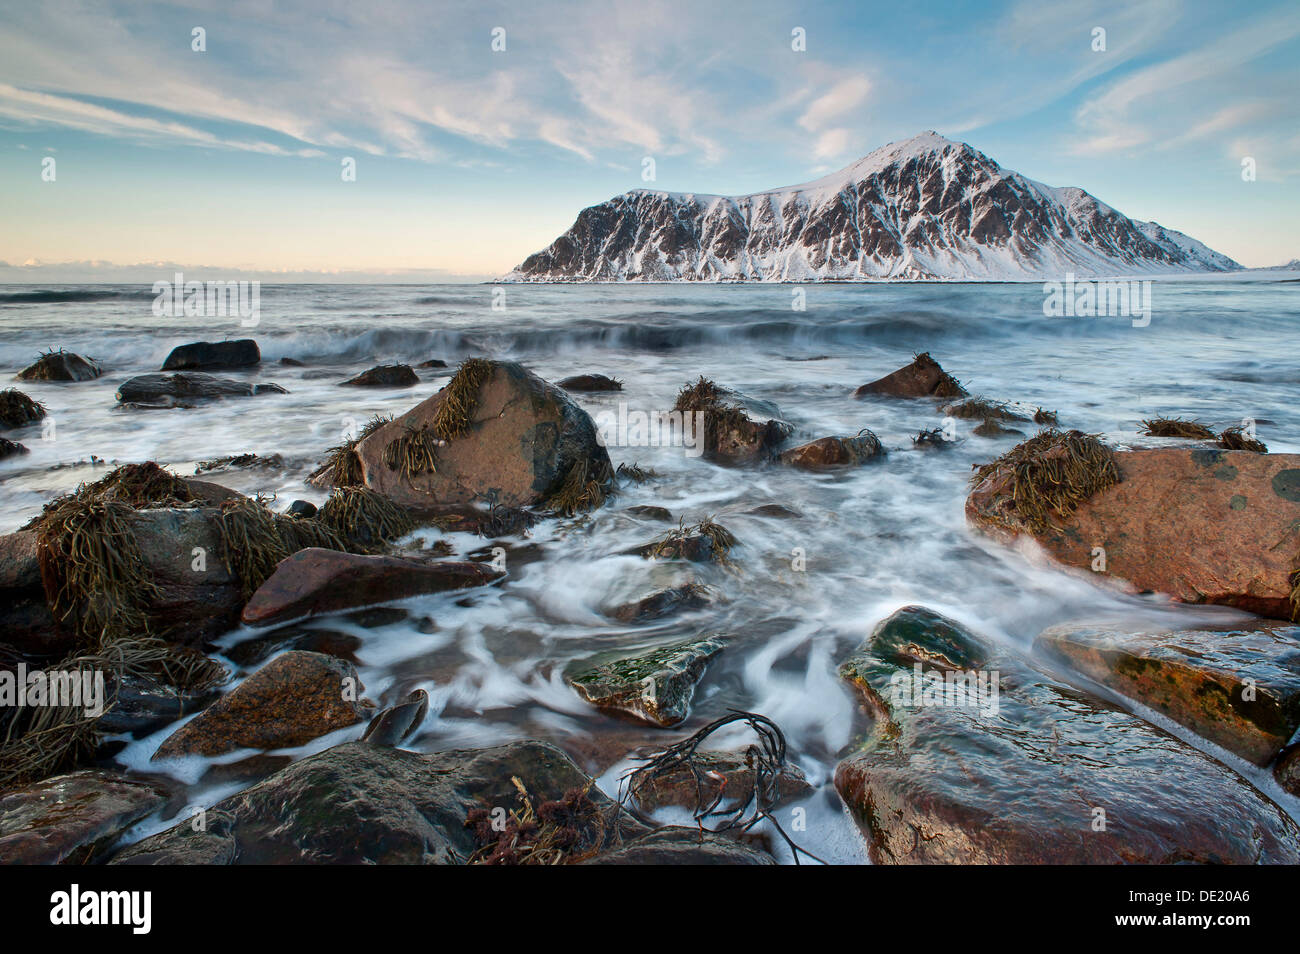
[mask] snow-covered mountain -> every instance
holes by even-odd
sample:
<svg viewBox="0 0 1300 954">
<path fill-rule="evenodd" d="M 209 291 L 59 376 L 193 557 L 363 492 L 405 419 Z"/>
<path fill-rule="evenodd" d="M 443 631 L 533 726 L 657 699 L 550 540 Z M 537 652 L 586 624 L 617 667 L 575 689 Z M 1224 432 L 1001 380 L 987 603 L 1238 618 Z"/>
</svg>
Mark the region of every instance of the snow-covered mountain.
<svg viewBox="0 0 1300 954">
<path fill-rule="evenodd" d="M 929 132 L 883 147 L 840 171 L 807 184 L 737 197 L 635 190 L 581 211 L 573 226 L 546 249 L 532 255 L 505 278 L 516 281 L 713 281 L 924 280 L 928 279 L 997 280 L 1061 279 L 1068 271 L 1081 278 L 1237 270 L 1242 266 L 1186 235 L 1151 222 L 1135 222 L 1078 188 L 1052 188 L 1005 169 L 968 145 Z"/>
</svg>

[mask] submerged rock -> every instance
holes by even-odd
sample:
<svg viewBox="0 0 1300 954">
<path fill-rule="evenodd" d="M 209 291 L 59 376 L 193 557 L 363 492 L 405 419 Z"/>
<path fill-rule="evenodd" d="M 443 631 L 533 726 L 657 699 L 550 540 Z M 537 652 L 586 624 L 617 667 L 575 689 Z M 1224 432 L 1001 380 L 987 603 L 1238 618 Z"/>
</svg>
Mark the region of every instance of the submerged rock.
<svg viewBox="0 0 1300 954">
<path fill-rule="evenodd" d="M 972 433 L 977 436 L 989 438 L 1008 436 L 1024 436 L 1024 432 L 1014 428 L 1005 427 L 995 419 L 990 418 L 983 420 L 980 424 L 973 428 Z"/>
<path fill-rule="evenodd" d="M 0 461 L 11 457 L 24 455 L 30 452 L 28 448 L 24 445 L 6 438 L 0 437 Z"/>
<path fill-rule="evenodd" d="M 234 369 L 259 365 L 261 358 L 259 346 L 252 338 L 214 342 L 196 342 L 176 347 L 169 353 L 162 366 L 162 371 L 205 370 Z"/>
<path fill-rule="evenodd" d="M 401 599 L 417 595 L 486 585 L 504 574 L 488 564 L 451 561 L 432 561 L 394 556 L 353 554 L 318 548 L 307 548 L 297 552 L 279 563 L 273 573 L 252 596 L 244 607 L 241 618 L 246 625 L 263 626 L 307 616 Z"/>
<path fill-rule="evenodd" d="M 781 462 L 804 470 L 823 471 L 858 466 L 869 461 L 883 457 L 885 452 L 877 436 L 866 429 L 855 437 L 824 437 L 782 452 L 778 457 Z"/>
<path fill-rule="evenodd" d="M 419 383 L 419 377 L 411 367 L 403 364 L 397 365 L 377 366 L 341 383 L 342 386 L 374 387 L 410 387 Z"/>
<path fill-rule="evenodd" d="M 121 404 L 147 408 L 164 408 L 184 405 L 189 403 L 235 397 L 246 397 L 271 393 L 288 393 L 283 387 L 272 383 L 257 384 L 216 377 L 206 373 L 194 371 L 171 374 L 152 373 L 133 377 L 120 385 L 115 397 Z"/>
<path fill-rule="evenodd" d="M 667 522 L 672 522 L 672 513 L 665 507 L 653 505 L 639 505 L 626 508 L 626 512 L 646 519 Z"/>
<path fill-rule="evenodd" d="M 0 864 L 21 865 L 85 864 L 99 858 L 133 824 L 163 806 L 169 795 L 160 785 L 101 770 L 84 770 L 49 778 L 0 795 Z"/>
<path fill-rule="evenodd" d="M 23 370 L 16 376 L 18 380 L 41 381 L 80 382 L 98 378 L 102 372 L 100 366 L 94 361 L 75 353 L 59 350 L 42 353 L 36 362 Z"/>
<path fill-rule="evenodd" d="M 592 374 L 575 375 L 560 381 L 558 386 L 568 391 L 589 392 L 618 391 L 622 390 L 622 383 L 615 379 L 599 374 Z"/>
<path fill-rule="evenodd" d="M 518 778 L 535 804 L 561 798 L 568 792 L 588 786 L 591 780 L 559 749 L 547 743 L 527 741 L 478 750 L 451 750 L 427 755 L 359 742 L 343 744 L 301 760 L 248 789 L 219 802 L 208 812 L 207 831 L 196 832 L 188 821 L 130 846 L 111 859 L 112 864 L 456 864 L 466 862 L 481 846 L 466 820 L 473 810 L 498 807 L 508 812 L 520 808 L 520 794 L 512 780 Z M 626 819 L 616 827 L 626 839 L 644 833 L 646 828 Z M 607 814 L 613 803 L 594 786 L 588 796 L 597 807 Z"/>
<path fill-rule="evenodd" d="M 729 836 L 681 826 L 669 826 L 654 831 L 614 849 L 597 855 L 580 863 L 584 865 L 773 865 L 777 863 L 771 855 Z"/>
<path fill-rule="evenodd" d="M 567 394 L 516 363 L 480 361 L 466 363 L 443 389 L 397 419 L 379 426 L 356 446 L 365 485 L 408 507 L 462 505 L 485 499 L 510 508 L 546 504 L 557 496 L 582 497 L 592 485 L 608 489 L 614 476 L 606 449 L 599 444 L 593 420 Z M 593 505 L 603 499 L 603 493 L 586 498 Z"/>
<path fill-rule="evenodd" d="M 916 356 L 913 362 L 881 378 L 859 387 L 854 393 L 854 397 L 861 398 L 876 395 L 903 398 L 916 398 L 929 397 L 954 398 L 966 396 L 966 390 L 927 353 L 921 353 Z"/>
<path fill-rule="evenodd" d="M 599 709 L 625 715 L 660 727 L 670 727 L 683 721 L 688 714 L 695 690 L 709 661 L 725 648 L 731 638 L 724 635 L 712 635 L 676 643 L 633 656 L 606 653 L 570 667 L 565 678 L 584 699 Z"/>
<path fill-rule="evenodd" d="M 1052 627 L 1038 636 L 1035 644 L 1081 673 L 1165 715 L 1199 735 L 1260 766 L 1268 765 L 1300 726 L 1300 627 L 1263 624 L 1247 628 L 1188 630 L 1169 632 L 1127 632 L 1106 624 L 1067 624 Z"/>
<path fill-rule="evenodd" d="M 330 656 L 294 650 L 277 657 L 167 738 L 153 756 L 153 760 L 192 754 L 214 756 L 240 748 L 272 749 L 299 746 L 331 731 L 361 722 L 370 714 L 361 697 L 362 685 L 352 665 Z"/>
<path fill-rule="evenodd" d="M 688 583 L 680 586 L 663 589 L 641 599 L 617 606 L 608 613 L 612 618 L 627 623 L 652 621 L 681 610 L 700 608 L 711 604 L 715 599 L 708 587 L 695 583 Z"/>
<path fill-rule="evenodd" d="M 109 677 L 113 682 L 113 705 L 98 719 L 97 726 L 100 732 L 129 734 L 140 738 L 186 716 L 199 711 L 219 697 L 219 693 L 214 689 L 187 691 L 175 689 L 147 676 L 126 673 Z"/>
<path fill-rule="evenodd" d="M 719 805 L 724 806 L 747 800 L 753 792 L 756 772 L 753 754 L 750 750 L 729 751 L 696 751 L 691 760 L 700 773 L 699 778 L 685 763 L 671 770 L 650 775 L 636 790 L 636 801 L 642 812 L 651 812 L 666 806 L 675 806 L 694 812 L 719 800 Z M 771 807 L 812 795 L 815 791 L 801 771 L 788 762 L 775 781 L 776 800 Z"/>
<path fill-rule="evenodd" d="M 959 625 L 919 607 L 906 607 L 881 623 L 859 651 L 841 668 L 842 675 L 859 689 L 874 722 L 863 747 L 838 765 L 834 784 L 867 837 L 875 863 L 1011 863 L 1015 864 L 1176 863 L 1297 863 L 1300 859 L 1300 829 L 1284 812 L 1231 770 L 1172 736 L 1100 700 L 1068 687 L 991 648 Z"/>
<path fill-rule="evenodd" d="M 1015 470 L 1009 466 L 995 465 L 966 500 L 966 515 L 971 524 L 1002 539 L 1032 536 L 1053 558 L 1069 566 L 1090 570 L 1104 554 L 1103 575 L 1125 580 L 1137 590 L 1161 592 L 1183 602 L 1226 604 L 1273 618 L 1290 619 L 1293 612 L 1291 580 L 1300 550 L 1300 456 L 1211 449 L 1172 448 L 1114 452 L 1119 481 L 1078 502 L 1073 514 L 1051 514 L 1046 526 L 1033 526 L 1014 499 Z"/>
</svg>

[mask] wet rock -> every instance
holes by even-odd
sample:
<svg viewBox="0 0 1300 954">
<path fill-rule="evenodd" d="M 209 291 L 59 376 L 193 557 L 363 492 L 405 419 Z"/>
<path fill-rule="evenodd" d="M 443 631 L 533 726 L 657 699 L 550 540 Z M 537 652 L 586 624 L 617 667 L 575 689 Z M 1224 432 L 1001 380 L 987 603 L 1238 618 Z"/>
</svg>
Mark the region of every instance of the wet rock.
<svg viewBox="0 0 1300 954">
<path fill-rule="evenodd" d="M 859 689 L 874 724 L 862 748 L 839 764 L 834 784 L 866 836 L 875 863 L 1152 863 L 1296 863 L 1300 858 L 1300 829 L 1284 812 L 1231 770 L 1172 736 L 1115 707 L 1047 677 L 938 615 L 908 606 L 880 624 L 858 653 L 842 666 L 842 675 Z M 985 674 L 984 692 L 975 692 L 969 677 Z"/>
<path fill-rule="evenodd" d="M 41 381 L 80 382 L 98 378 L 103 371 L 95 361 L 74 353 L 59 350 L 43 353 L 36 362 L 22 371 L 16 376 L 18 380 Z"/>
<path fill-rule="evenodd" d="M 217 370 L 251 367 L 259 364 L 261 360 L 260 348 L 252 338 L 215 342 L 196 342 L 176 347 L 168 355 L 162 366 L 162 371 Z"/>
<path fill-rule="evenodd" d="M 753 420 L 749 412 L 756 406 L 764 406 L 755 402 L 744 402 L 741 396 L 701 376 L 695 384 L 684 387 L 677 396 L 673 410 L 683 416 L 683 432 L 700 441 L 702 429 L 703 456 L 711 460 L 734 463 L 745 463 L 767 457 L 794 432 L 791 425 L 778 419 L 776 414 L 766 421 Z M 766 405 L 774 411 L 776 406 Z"/>
<path fill-rule="evenodd" d="M 280 358 L 278 363 L 282 366 L 289 367 L 301 367 L 305 366 L 303 361 L 290 357 L 285 356 Z"/>
<path fill-rule="evenodd" d="M 162 408 L 182 406 L 204 401 L 278 393 L 289 393 L 283 388 L 273 383 L 259 384 L 220 378 L 201 371 L 170 374 L 153 373 L 132 377 L 118 387 L 116 398 L 121 404 L 144 408 Z"/>
<path fill-rule="evenodd" d="M 1300 627 L 1262 624 L 1250 627 L 1159 632 L 1127 632 L 1106 624 L 1071 623 L 1053 627 L 1040 634 L 1035 644 L 1080 673 L 1168 717 L 1203 737 L 1258 765 L 1268 765 L 1300 726 Z"/>
<path fill-rule="evenodd" d="M 357 654 L 364 642 L 356 635 L 331 629 L 292 625 L 275 629 L 263 636 L 241 641 L 225 651 L 224 655 L 238 666 L 245 667 L 257 665 L 281 650 L 292 649 L 329 655 L 357 665 Z"/>
<path fill-rule="evenodd" d="M 866 429 L 855 437 L 824 437 L 782 452 L 778 457 L 781 462 L 804 470 L 821 471 L 858 466 L 869 461 L 883 457 L 885 452 L 877 436 Z"/>
<path fill-rule="evenodd" d="M 672 513 L 666 508 L 661 506 L 647 505 L 640 505 L 627 508 L 626 512 L 646 519 L 659 521 L 672 522 Z"/>
<path fill-rule="evenodd" d="M 419 369 L 442 369 L 448 367 L 447 361 L 440 359 L 430 359 L 415 365 Z"/>
<path fill-rule="evenodd" d="M 771 855 L 725 835 L 703 832 L 695 828 L 669 826 L 652 832 L 580 863 L 586 865 L 773 865 L 777 862 Z"/>
<path fill-rule="evenodd" d="M 720 806 L 743 802 L 751 796 L 755 783 L 755 765 L 751 750 L 730 751 L 697 751 L 691 759 L 700 773 L 699 780 L 687 765 L 652 776 L 638 788 L 636 798 L 638 806 L 643 812 L 651 812 L 666 806 L 676 806 L 693 812 L 718 802 Z M 776 780 L 777 805 L 812 795 L 814 790 L 797 766 L 787 764 Z"/>
<path fill-rule="evenodd" d="M 765 504 L 746 512 L 752 515 L 781 519 L 795 519 L 800 518 L 804 515 L 795 509 L 779 504 Z"/>
<path fill-rule="evenodd" d="M 0 437 L 0 460 L 4 460 L 12 457 L 24 455 L 30 452 L 28 448 L 24 445 L 6 438 Z"/>
<path fill-rule="evenodd" d="M 429 703 L 428 695 L 422 688 L 412 691 L 401 703 L 383 709 L 372 718 L 360 741 L 376 745 L 387 746 L 396 746 L 411 736 L 419 727 L 427 715 Z"/>
<path fill-rule="evenodd" d="M 126 848 L 111 859 L 112 864 L 463 864 L 480 847 L 466 820 L 470 812 L 482 808 L 518 809 L 521 800 L 511 778 L 518 778 L 535 802 L 558 799 L 572 789 L 585 787 L 590 780 L 561 750 L 547 743 L 528 741 L 477 750 L 453 750 L 426 755 L 359 742 L 340 745 L 299 761 L 250 788 L 218 803 L 208 813 L 207 832 L 195 832 L 188 821 Z M 598 808 L 609 811 L 610 800 L 594 787 L 588 795 Z M 645 832 L 645 828 L 625 820 L 621 825 L 626 838 Z"/>
<path fill-rule="evenodd" d="M 585 392 L 622 391 L 622 383 L 615 379 L 599 374 L 583 374 L 569 377 L 560 381 L 558 386 L 568 391 Z"/>
<path fill-rule="evenodd" d="M 670 727 L 683 721 L 689 713 L 696 685 L 702 677 L 708 662 L 725 648 L 731 637 L 712 635 L 676 643 L 632 656 L 606 653 L 571 666 L 565 678 L 584 699 L 599 709 L 624 715 L 655 725 Z"/>
<path fill-rule="evenodd" d="M 114 683 L 111 690 L 114 700 L 112 706 L 98 719 L 97 726 L 100 732 L 108 734 L 129 734 L 139 738 L 149 734 L 179 719 L 199 711 L 217 699 L 220 693 L 215 690 L 188 692 L 175 689 L 146 676 L 131 674 L 110 676 Z"/>
<path fill-rule="evenodd" d="M 212 756 L 240 748 L 272 749 L 299 746 L 329 732 L 363 721 L 370 713 L 361 698 L 362 686 L 353 665 L 329 656 L 295 650 L 277 657 L 167 738 L 153 756 L 154 760 L 192 754 Z"/>
<path fill-rule="evenodd" d="M 317 516 L 318 510 L 316 505 L 308 501 L 299 499 L 293 501 L 285 512 L 292 516 L 302 518 L 309 518 Z"/>
<path fill-rule="evenodd" d="M 1293 795 L 1300 796 L 1300 743 L 1287 748 L 1278 759 L 1273 769 L 1274 778 L 1283 789 Z"/>
<path fill-rule="evenodd" d="M 125 830 L 166 803 L 167 793 L 160 785 L 100 770 L 86 770 L 53 777 L 0 795 L 0 864 L 20 865 L 85 864 L 100 857 Z"/>
<path fill-rule="evenodd" d="M 664 589 L 638 600 L 620 605 L 609 612 L 611 618 L 627 623 L 652 621 L 682 610 L 700 608 L 711 604 L 715 598 L 709 588 L 697 583 L 688 583 L 683 585 Z"/>
<path fill-rule="evenodd" d="M 195 474 L 219 472 L 234 470 L 281 470 L 286 466 L 283 457 L 277 453 L 265 457 L 254 453 L 243 454 L 221 457 L 196 463 Z"/>
<path fill-rule="evenodd" d="M 301 550 L 282 561 L 246 604 L 241 617 L 246 625 L 263 626 L 301 617 L 401 599 L 421 594 L 460 589 L 488 584 L 504 574 L 487 564 L 447 561 L 430 561 L 394 556 L 352 554 L 317 548 Z"/>
<path fill-rule="evenodd" d="M 521 507 L 544 503 L 562 489 L 567 479 L 576 476 L 607 484 L 614 476 L 606 449 L 599 444 L 593 419 L 562 391 L 514 362 L 483 362 L 464 365 L 444 389 L 362 440 L 355 450 L 362 464 L 365 485 L 406 506 L 470 504 L 476 500 L 491 499 L 499 506 Z M 385 456 L 390 444 L 415 434 L 436 457 L 435 470 L 392 467 Z M 438 411 L 449 399 L 453 402 L 446 417 L 464 425 L 463 432 L 440 444 Z M 463 414 L 449 413 L 458 406 Z"/>
<path fill-rule="evenodd" d="M 22 392 L 15 389 L 0 390 L 0 427 L 11 428 L 19 428 L 42 420 L 47 414 L 45 407 Z"/>
<path fill-rule="evenodd" d="M 907 398 L 937 397 L 948 398 L 964 397 L 967 393 L 956 380 L 950 375 L 926 352 L 917 355 L 912 363 L 881 378 L 859 387 L 854 393 L 854 397 L 861 398 L 874 395 Z"/>
<path fill-rule="evenodd" d="M 410 387 L 419 383 L 419 379 L 415 372 L 410 366 L 401 364 L 374 367 L 340 384 L 344 386 L 373 387 Z"/>
<path fill-rule="evenodd" d="M 983 421 L 972 430 L 973 435 L 989 438 L 1008 436 L 1024 436 L 1024 432 L 1014 428 L 1009 428 L 990 418 Z"/>
<path fill-rule="evenodd" d="M 1168 448 L 1117 452 L 1113 455 L 1121 480 L 1079 504 L 1074 514 L 1057 518 L 1046 532 L 1032 533 L 1013 504 L 1008 474 L 997 468 L 967 497 L 966 512 L 969 523 L 1005 541 L 1028 533 L 1058 562 L 1090 571 L 1102 547 L 1106 558 L 1102 575 L 1125 580 L 1140 592 L 1157 591 L 1184 602 L 1229 604 L 1267 617 L 1291 618 L 1291 580 L 1300 548 L 1300 455 L 1269 454 L 1201 448 Z"/>
</svg>

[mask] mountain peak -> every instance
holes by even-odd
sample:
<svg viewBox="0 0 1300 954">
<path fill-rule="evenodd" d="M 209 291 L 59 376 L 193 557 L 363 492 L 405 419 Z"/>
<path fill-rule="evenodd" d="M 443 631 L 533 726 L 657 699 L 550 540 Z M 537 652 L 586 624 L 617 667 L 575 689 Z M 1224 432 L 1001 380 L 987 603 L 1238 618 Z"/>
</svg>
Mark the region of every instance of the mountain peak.
<svg viewBox="0 0 1300 954">
<path fill-rule="evenodd" d="M 1079 188 L 1051 188 L 1005 168 L 974 148 L 929 130 L 881 147 L 844 168 L 812 182 L 734 197 L 637 189 L 582 211 L 571 229 L 544 250 L 529 257 L 508 278 L 526 281 L 842 281 L 890 279 L 1029 280 L 1074 274 L 1080 278 L 1240 269 L 1237 263 L 1183 234 L 1151 223 L 1132 221 Z"/>
</svg>

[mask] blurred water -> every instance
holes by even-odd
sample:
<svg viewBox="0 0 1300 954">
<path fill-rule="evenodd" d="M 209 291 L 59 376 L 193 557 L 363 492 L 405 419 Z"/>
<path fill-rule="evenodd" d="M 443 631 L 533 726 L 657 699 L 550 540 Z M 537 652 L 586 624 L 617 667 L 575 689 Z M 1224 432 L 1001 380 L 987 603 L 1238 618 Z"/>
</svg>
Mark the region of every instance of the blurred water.
<svg viewBox="0 0 1300 954">
<path fill-rule="evenodd" d="M 433 712 L 413 747 L 428 750 L 539 736 L 557 741 L 598 774 L 620 763 L 632 748 L 680 735 L 635 727 L 592 712 L 562 684 L 564 664 L 610 646 L 637 647 L 710 630 L 736 633 L 740 641 L 711 665 L 685 731 L 734 707 L 761 711 L 784 727 L 795 759 L 832 800 L 808 816 L 826 829 L 808 837 L 840 861 L 861 858 L 861 844 L 828 787 L 838 754 L 864 728 L 854 699 L 835 676 L 835 665 L 888 611 L 918 601 L 996 637 L 1026 646 L 1044 626 L 1083 616 L 1131 617 L 1139 625 L 1233 618 L 1231 611 L 1172 606 L 1160 598 L 1131 596 L 988 543 L 968 531 L 961 512 L 971 467 L 1009 448 L 1016 439 L 981 440 L 959 421 L 961 443 L 944 453 L 914 451 L 911 437 L 942 421 L 927 402 L 854 401 L 851 390 L 929 351 L 973 393 L 1057 410 L 1062 425 L 1104 434 L 1113 444 L 1137 443 L 1139 421 L 1155 415 L 1193 416 L 1219 427 L 1254 418 L 1270 451 L 1295 451 L 1300 445 L 1300 363 L 1295 282 L 1156 282 L 1150 326 L 1138 329 L 1126 318 L 1044 318 L 1039 285 L 831 285 L 806 287 L 806 311 L 794 311 L 789 286 L 505 286 L 504 310 L 494 310 L 489 286 L 263 286 L 259 326 L 244 330 L 236 319 L 154 318 L 150 290 L 136 286 L 36 289 L 0 286 L 0 368 L 14 373 L 51 345 L 94 356 L 107 370 L 95 383 L 22 385 L 51 410 L 56 440 L 42 440 L 39 426 L 15 433 L 33 452 L 0 465 L 0 531 L 14 530 L 54 495 L 104 471 L 64 466 L 96 456 L 111 461 L 158 460 L 188 475 L 196 460 L 246 452 L 284 455 L 284 472 L 235 472 L 214 478 L 241 491 L 275 493 L 280 507 L 297 497 L 323 499 L 302 480 L 351 423 L 406 410 L 445 383 L 449 371 L 422 371 L 419 388 L 374 391 L 338 387 L 338 382 L 374 364 L 481 355 L 519 360 L 549 380 L 598 371 L 624 381 L 622 393 L 575 397 L 594 415 L 619 405 L 652 413 L 670 408 L 679 387 L 703 374 L 754 399 L 774 402 L 802 439 L 873 429 L 892 453 L 884 464 L 824 477 L 775 467 L 726 468 L 666 447 L 610 447 L 614 463 L 638 463 L 660 474 L 585 520 L 539 523 L 526 542 L 537 552 L 512 558 L 508 582 L 464 597 L 434 596 L 405 601 L 413 618 L 370 629 L 334 617 L 309 624 L 362 637 L 358 666 L 370 697 L 383 704 L 419 685 L 430 691 Z M 128 376 L 157 370 L 170 349 L 187 341 L 254 336 L 264 353 L 261 368 L 228 376 L 280 383 L 291 393 L 168 411 L 119 411 L 113 392 Z M 621 553 L 666 529 L 625 511 L 636 504 L 660 504 L 690 522 L 712 515 L 738 536 L 737 571 L 653 564 Z M 719 588 L 727 603 L 638 628 L 609 622 L 602 609 L 692 576 Z M 159 738 L 129 746 L 121 759 L 143 769 Z M 803 514 L 785 521 L 746 512 L 771 502 Z M 228 791 L 200 783 L 192 791 L 195 804 Z M 459 553 L 483 547 L 485 540 L 452 536 Z M 806 571 L 792 568 L 796 549 L 806 556 Z M 280 367 L 281 356 L 302 360 L 306 367 Z M 196 781 L 203 765 L 176 772 Z"/>
</svg>

